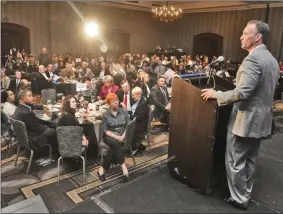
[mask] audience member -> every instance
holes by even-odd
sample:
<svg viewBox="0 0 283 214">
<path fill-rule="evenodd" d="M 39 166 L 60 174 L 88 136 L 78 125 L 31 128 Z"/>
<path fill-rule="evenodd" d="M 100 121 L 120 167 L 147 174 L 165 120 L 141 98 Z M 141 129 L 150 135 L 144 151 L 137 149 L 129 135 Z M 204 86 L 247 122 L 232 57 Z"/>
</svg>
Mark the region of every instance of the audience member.
<svg viewBox="0 0 283 214">
<path fill-rule="evenodd" d="M 20 103 L 17 107 L 14 113 L 13 117 L 17 120 L 19 120 L 25 123 L 28 135 L 31 141 L 31 144 L 32 148 L 37 149 L 39 144 L 40 145 L 44 145 L 48 143 L 53 146 L 53 152 L 57 152 L 58 148 L 56 131 L 55 126 L 56 128 L 56 124 L 52 122 L 39 119 L 34 113 L 32 110 L 33 98 L 31 91 L 30 91 L 26 89 L 21 91 L 20 90 L 19 97 Z"/>
<path fill-rule="evenodd" d="M 16 109 L 15 100 L 15 96 L 13 92 L 14 91 L 8 90 L 7 91 L 3 91 L 2 94 L 2 102 L 4 103 L 3 108 L 3 112 L 10 116 L 12 116 L 14 113 Z"/>
<path fill-rule="evenodd" d="M 134 102 L 131 107 L 132 111 L 130 115 L 130 119 L 136 118 L 136 124 L 134 134 L 132 141 L 132 149 L 134 154 L 136 154 L 141 151 L 145 149 L 145 145 L 144 147 L 141 143 L 145 136 L 146 131 L 147 129 L 149 108 L 145 100 L 142 96 L 142 92 L 141 88 L 137 87 L 135 87 L 132 91 L 132 97 L 134 101 Z"/>
<path fill-rule="evenodd" d="M 117 95 L 113 93 L 109 93 L 106 98 L 106 103 L 111 107 L 103 115 L 102 127 L 103 131 L 103 140 L 111 149 L 106 156 L 103 161 L 102 166 L 98 169 L 97 173 L 101 181 L 105 181 L 105 176 L 104 174 L 105 170 L 108 170 L 115 156 L 117 163 L 121 166 L 125 179 L 129 178 L 128 170 L 124 161 L 123 141 L 125 140 L 125 133 L 127 125 L 130 121 L 128 113 L 119 107 L 119 101 Z"/>
<path fill-rule="evenodd" d="M 171 105 L 169 95 L 166 86 L 165 81 L 165 77 L 163 76 L 159 76 L 157 80 L 157 85 L 152 88 L 151 91 L 150 95 L 150 99 L 152 103 L 155 107 L 153 114 L 155 118 L 164 122 L 169 126 L 169 117 Z"/>
<path fill-rule="evenodd" d="M 10 79 L 7 75 L 6 77 L 6 72 L 5 68 L 2 68 L 1 71 L 1 89 L 4 90 L 8 89 L 10 84 Z"/>
<path fill-rule="evenodd" d="M 58 121 L 57 125 L 58 127 L 63 126 L 79 126 L 79 123 L 75 116 L 77 105 L 75 98 L 73 96 L 69 95 L 62 101 L 61 114 Z M 84 135 L 83 134 L 82 141 L 82 145 L 84 146 L 88 146 L 88 141 Z"/>
<path fill-rule="evenodd" d="M 105 100 L 107 95 L 110 93 L 117 93 L 117 92 L 119 88 L 117 85 L 114 85 L 114 80 L 112 76 L 108 75 L 104 77 L 104 84 L 101 88 L 99 94 L 97 98 L 99 100 Z"/>
<path fill-rule="evenodd" d="M 134 101 L 132 97 L 131 92 L 130 86 L 127 80 L 123 80 L 121 83 L 121 88 L 117 93 L 120 104 L 124 110 L 128 111 L 129 114 L 131 114 L 131 106 L 133 105 Z"/>
<path fill-rule="evenodd" d="M 9 86 L 9 90 L 13 91 L 15 93 L 19 90 L 20 86 L 20 82 L 21 80 L 22 74 L 20 70 L 16 70 L 15 72 L 15 76 L 16 78 L 12 80 L 11 81 Z"/>
</svg>

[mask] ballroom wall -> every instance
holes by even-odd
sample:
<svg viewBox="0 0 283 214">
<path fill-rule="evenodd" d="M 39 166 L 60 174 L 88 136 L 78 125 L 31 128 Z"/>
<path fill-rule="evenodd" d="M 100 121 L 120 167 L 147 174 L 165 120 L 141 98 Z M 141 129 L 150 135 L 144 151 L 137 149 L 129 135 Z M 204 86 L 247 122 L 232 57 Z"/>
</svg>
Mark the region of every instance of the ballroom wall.
<svg viewBox="0 0 283 214">
<path fill-rule="evenodd" d="M 17 1 L 19 2 L 8 2 L 1 6 L 2 14 L 9 18 L 9 22 L 27 27 L 30 31 L 30 35 L 31 53 L 35 54 L 39 53 L 41 47 L 45 46 L 50 50 L 50 34 L 49 11 L 49 2 L 23 2 Z"/>
<path fill-rule="evenodd" d="M 266 9 L 260 9 L 238 10 L 234 11 L 195 13 L 185 14 L 182 20 L 175 23 L 166 24 L 158 21 L 152 18 L 149 13 L 145 12 L 90 4 L 78 3 L 76 1 L 75 5 L 78 10 L 85 19 L 96 19 L 103 29 L 117 29 L 126 32 L 130 34 L 130 52 L 135 53 L 141 53 L 150 51 L 158 45 L 162 46 L 167 45 L 179 47 L 191 54 L 193 50 L 193 41 L 194 35 L 209 32 L 219 34 L 223 37 L 223 56 L 230 57 L 235 61 L 240 61 L 246 53 L 241 49 L 239 39 L 243 29 L 248 20 L 257 19 L 265 20 Z M 9 18 L 9 22 L 25 26 L 30 29 L 31 45 L 31 52 L 37 55 L 40 51 L 41 47 L 45 46 L 51 51 L 55 51 L 59 53 L 70 52 L 75 53 L 91 52 L 98 52 L 98 48 L 100 43 L 98 39 L 86 39 L 82 28 L 83 24 L 82 20 L 66 2 L 21 2 L 7 2 L 2 9 Z M 271 31 L 268 46 L 276 58 L 279 56 L 283 25 L 283 7 L 279 8 L 270 8 L 269 21 Z M 280 57 L 283 58 L 283 52 Z"/>
<path fill-rule="evenodd" d="M 97 52 L 100 43 L 97 38 L 92 40 L 85 37 L 83 30 L 83 22 L 79 15 L 65 2 L 7 2 L 5 5 L 5 13 L 9 18 L 10 23 L 22 25 L 30 29 L 31 41 L 31 53 L 38 54 L 44 45 L 50 50 L 60 53 L 70 52 L 75 53 L 82 52 Z M 165 40 L 164 34 L 166 25 L 152 18 L 149 13 L 140 11 L 131 10 L 80 3 L 76 2 L 75 5 L 82 16 L 86 19 L 96 19 L 103 29 L 116 29 L 130 33 L 130 51 L 134 53 L 137 52 L 141 53 L 153 50 L 158 45 L 165 46 Z"/>
<path fill-rule="evenodd" d="M 239 39 L 246 24 L 251 19 L 265 20 L 266 13 L 266 9 L 251 9 L 249 10 L 240 10 L 220 12 L 213 12 L 195 13 L 185 14 L 183 19 L 173 24 L 169 24 L 176 30 L 169 31 L 167 35 L 167 43 L 171 46 L 181 47 L 189 53 L 193 53 L 193 42 L 194 36 L 203 33 L 214 33 L 223 36 L 223 55 L 227 57 L 231 57 L 233 61 L 240 61 L 244 57 L 245 53 L 240 47 L 240 41 Z M 280 50 L 280 41 L 282 36 L 283 22 L 283 7 L 279 8 L 270 8 L 269 17 L 269 22 L 271 30 L 268 43 L 268 46 L 274 56 L 277 58 Z"/>
</svg>

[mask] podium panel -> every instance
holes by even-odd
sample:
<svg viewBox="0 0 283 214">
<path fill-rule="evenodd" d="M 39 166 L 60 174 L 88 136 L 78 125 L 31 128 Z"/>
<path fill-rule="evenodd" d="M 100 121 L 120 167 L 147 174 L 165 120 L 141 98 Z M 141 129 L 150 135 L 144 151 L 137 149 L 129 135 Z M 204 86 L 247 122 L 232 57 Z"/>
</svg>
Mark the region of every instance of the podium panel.
<svg viewBox="0 0 283 214">
<path fill-rule="evenodd" d="M 215 180 L 225 176 L 225 161 L 224 157 L 225 153 L 226 141 L 227 125 L 232 106 L 221 108 L 218 107 L 216 100 L 211 100 L 207 101 L 203 100 L 201 96 L 202 92 L 199 86 L 206 86 L 208 78 L 203 76 L 201 79 L 195 78 L 188 81 L 181 79 L 174 79 L 172 86 L 171 111 L 170 129 L 168 153 L 169 160 L 168 167 L 172 176 L 177 179 L 186 184 L 193 189 L 205 193 L 209 192 Z M 220 81 L 216 82 L 220 88 L 228 90 L 233 88 L 232 84 Z M 212 87 L 208 85 L 208 88 Z"/>
</svg>

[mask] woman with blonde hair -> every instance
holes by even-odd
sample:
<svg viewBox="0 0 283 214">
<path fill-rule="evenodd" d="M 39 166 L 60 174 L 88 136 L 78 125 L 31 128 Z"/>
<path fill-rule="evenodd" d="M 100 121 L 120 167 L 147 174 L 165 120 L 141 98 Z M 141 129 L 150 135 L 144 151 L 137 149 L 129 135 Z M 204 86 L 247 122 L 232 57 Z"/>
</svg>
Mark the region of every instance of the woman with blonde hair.
<svg viewBox="0 0 283 214">
<path fill-rule="evenodd" d="M 105 176 L 104 171 L 109 169 L 114 156 L 118 164 L 120 164 L 125 180 L 129 179 L 128 171 L 125 163 L 124 162 L 124 156 L 123 143 L 125 138 L 125 134 L 127 125 L 130 121 L 129 117 L 128 112 L 119 107 L 119 103 L 118 96 L 113 93 L 109 93 L 106 97 L 106 102 L 110 107 L 103 115 L 102 125 L 103 133 L 103 140 L 111 149 L 107 154 L 103 161 L 102 166 L 98 169 L 97 174 L 101 181 L 105 181 Z"/>
<path fill-rule="evenodd" d="M 103 79 L 104 84 L 101 88 L 98 96 L 97 97 L 98 100 L 105 100 L 107 95 L 110 93 L 117 93 L 117 92 L 119 88 L 117 85 L 114 85 L 114 80 L 112 76 L 108 75 L 104 77 L 104 81 Z"/>
</svg>

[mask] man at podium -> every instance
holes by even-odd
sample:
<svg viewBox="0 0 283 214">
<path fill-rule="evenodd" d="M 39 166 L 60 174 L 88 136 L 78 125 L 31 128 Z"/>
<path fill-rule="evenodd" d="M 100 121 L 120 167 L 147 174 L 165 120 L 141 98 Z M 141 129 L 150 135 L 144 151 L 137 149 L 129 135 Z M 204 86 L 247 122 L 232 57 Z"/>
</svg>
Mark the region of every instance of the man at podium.
<svg viewBox="0 0 283 214">
<path fill-rule="evenodd" d="M 210 98 L 217 99 L 218 106 L 226 105 L 234 103 L 232 113 L 231 113 L 227 129 L 227 144 L 225 158 L 227 177 L 231 198 L 224 200 L 241 209 L 247 209 L 248 203 L 250 199 L 254 181 L 254 177 L 256 166 L 256 161 L 259 151 L 261 139 L 271 134 L 272 120 L 272 109 L 273 97 L 279 73 L 279 67 L 277 61 L 267 49 L 265 45 L 269 31 L 269 26 L 261 21 L 251 20 L 246 26 L 240 39 L 241 43 L 241 47 L 249 52 L 248 56 L 244 59 L 237 73 L 236 80 L 236 89 L 224 92 L 216 91 L 212 89 L 203 89 L 202 97 L 207 100 Z"/>
</svg>

